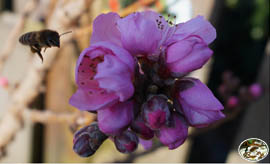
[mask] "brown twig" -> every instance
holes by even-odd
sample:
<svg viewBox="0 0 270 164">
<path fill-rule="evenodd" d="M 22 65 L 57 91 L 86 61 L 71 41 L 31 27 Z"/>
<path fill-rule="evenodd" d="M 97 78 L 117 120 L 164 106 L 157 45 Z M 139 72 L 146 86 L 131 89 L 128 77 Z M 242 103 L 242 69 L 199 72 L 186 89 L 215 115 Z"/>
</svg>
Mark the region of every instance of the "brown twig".
<svg viewBox="0 0 270 164">
<path fill-rule="evenodd" d="M 24 120 L 29 120 L 36 123 L 50 124 L 57 123 L 65 123 L 70 124 L 75 123 L 80 126 L 89 124 L 91 122 L 95 119 L 95 115 L 92 114 L 88 112 L 73 112 L 57 113 L 50 110 L 42 110 L 44 111 L 33 109 L 25 109 L 23 113 L 23 116 Z"/>
<path fill-rule="evenodd" d="M 8 37 L 7 38 L 6 44 L 5 44 L 3 49 L 0 53 L 0 73 L 1 73 L 5 63 L 13 51 L 15 47 L 19 36 L 23 30 L 24 27 L 27 19 L 29 16 L 34 10 L 39 3 L 39 1 L 35 0 L 30 0 L 32 1 L 28 1 L 28 2 L 25 6 L 24 11 L 23 9 L 22 15 L 18 22 L 12 30 Z"/>
</svg>

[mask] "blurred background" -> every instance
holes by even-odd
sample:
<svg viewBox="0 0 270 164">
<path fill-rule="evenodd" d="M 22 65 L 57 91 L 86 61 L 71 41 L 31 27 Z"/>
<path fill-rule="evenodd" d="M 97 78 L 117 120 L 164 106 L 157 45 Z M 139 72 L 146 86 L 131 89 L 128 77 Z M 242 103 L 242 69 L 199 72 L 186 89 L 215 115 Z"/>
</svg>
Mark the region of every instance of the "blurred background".
<svg viewBox="0 0 270 164">
<path fill-rule="evenodd" d="M 270 52 L 269 31 L 269 0 L 138 0 L 0 0 L 0 152 L 0 162 L 120 162 L 245 162 L 238 154 L 237 150 L 240 143 L 246 139 L 254 137 L 262 139 L 269 145 L 269 61 Z M 122 154 L 117 151 L 111 141 L 107 140 L 91 158 L 81 158 L 72 151 L 72 144 L 73 132 L 80 127 L 87 125 L 95 119 L 95 115 L 87 112 L 80 112 L 69 105 L 68 100 L 76 88 L 74 81 L 74 72 L 76 61 L 81 51 L 89 45 L 92 29 L 92 22 L 97 15 L 112 11 L 124 16 L 136 11 L 141 11 L 151 9 L 166 15 L 170 13 L 176 15 L 176 23 L 184 22 L 198 15 L 202 15 L 214 25 L 217 31 L 217 39 L 211 44 L 214 54 L 211 60 L 201 69 L 189 75 L 198 78 L 208 85 L 225 107 L 226 118 L 207 128 L 199 129 L 189 128 L 189 139 L 177 149 L 171 150 L 158 144 L 146 152 L 141 146 L 136 152 L 129 155 Z M 61 33 L 72 30 L 72 34 L 61 37 L 61 48 L 50 48 L 44 54 L 44 63 L 42 64 L 39 58 L 31 53 L 29 47 L 21 45 L 18 41 L 19 36 L 28 31 L 40 30 L 46 28 L 52 29 Z M 269 156 L 260 162 L 269 162 Z"/>
</svg>

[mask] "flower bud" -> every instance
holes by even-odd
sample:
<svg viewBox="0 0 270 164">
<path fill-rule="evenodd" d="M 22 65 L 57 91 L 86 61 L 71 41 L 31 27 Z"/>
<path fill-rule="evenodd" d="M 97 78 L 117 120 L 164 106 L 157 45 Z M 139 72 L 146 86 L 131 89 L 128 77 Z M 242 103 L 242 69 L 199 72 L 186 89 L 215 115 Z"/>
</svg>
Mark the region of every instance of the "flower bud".
<svg viewBox="0 0 270 164">
<path fill-rule="evenodd" d="M 94 154 L 100 146 L 108 137 L 103 133 L 99 130 L 98 125 L 96 122 L 90 125 L 83 128 L 77 131 L 74 136 L 73 143 L 74 144 L 73 147 L 74 152 L 76 152 L 79 156 L 84 157 L 88 157 Z"/>
<path fill-rule="evenodd" d="M 124 131 L 121 135 L 117 136 L 114 137 L 114 142 L 116 147 L 119 152 L 124 153 L 130 153 L 136 150 L 139 142 L 139 140 L 137 136 L 134 132 L 127 130 L 128 131 Z"/>
<path fill-rule="evenodd" d="M 184 115 L 189 125 L 199 128 L 208 126 L 210 124 L 216 122 L 216 121 L 224 118 L 226 116 L 220 111 L 224 109 L 223 105 L 222 105 L 207 86 L 197 79 L 193 78 L 183 78 L 176 83 L 176 87 L 177 89 L 175 90 L 177 94 L 175 95 L 176 99 L 174 102 L 176 104 L 178 103 L 179 108 L 176 108 L 176 110 Z"/>
<path fill-rule="evenodd" d="M 188 135 L 188 126 L 186 122 L 181 116 L 176 113 L 174 113 L 172 117 L 172 124 L 169 126 L 165 125 L 160 128 L 160 130 L 156 131 L 156 136 L 159 138 L 160 142 L 167 146 L 168 146 L 169 149 L 175 149 L 184 143 Z"/>
<path fill-rule="evenodd" d="M 238 105 L 239 101 L 239 100 L 236 96 L 232 96 L 228 98 L 227 104 L 226 104 L 228 108 L 234 108 Z"/>
<path fill-rule="evenodd" d="M 263 91 L 261 85 L 257 83 L 255 83 L 251 85 L 248 90 L 249 90 L 249 92 L 253 98 L 257 99 L 257 98 L 261 96 Z"/>
<path fill-rule="evenodd" d="M 146 126 L 144 121 L 142 117 L 141 116 L 140 114 L 136 119 L 137 120 L 133 120 L 131 124 L 131 128 L 132 130 L 140 135 L 140 137 L 147 140 L 152 138 L 154 137 L 154 133 L 150 128 Z"/>
<path fill-rule="evenodd" d="M 142 107 L 144 120 L 146 121 L 146 125 L 153 130 L 156 130 L 160 128 L 160 127 L 168 122 L 170 115 L 169 107 L 167 103 L 167 99 L 165 96 L 159 95 L 156 95 L 152 96 L 144 103 Z"/>
<path fill-rule="evenodd" d="M 218 88 L 218 93 L 222 96 L 226 95 L 227 89 L 226 85 L 225 84 L 221 84 Z"/>
<path fill-rule="evenodd" d="M 4 88 L 7 88 L 9 84 L 8 79 L 4 77 L 0 77 L 0 86 Z"/>
</svg>

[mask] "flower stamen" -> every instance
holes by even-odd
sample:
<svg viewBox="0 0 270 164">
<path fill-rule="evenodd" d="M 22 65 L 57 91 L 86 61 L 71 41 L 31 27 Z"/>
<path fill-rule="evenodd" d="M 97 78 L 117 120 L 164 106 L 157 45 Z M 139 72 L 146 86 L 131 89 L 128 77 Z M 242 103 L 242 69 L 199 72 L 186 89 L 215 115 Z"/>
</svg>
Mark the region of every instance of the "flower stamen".
<svg viewBox="0 0 270 164">
<path fill-rule="evenodd" d="M 162 49 L 162 46 L 168 39 L 169 38 L 175 33 L 177 25 L 176 22 L 176 18 L 175 14 L 173 17 L 171 14 L 168 14 L 167 19 L 166 19 L 162 16 L 159 16 L 158 20 L 157 18 L 156 20 L 158 27 L 158 29 L 162 30 L 163 36 L 160 42 L 160 49 Z M 163 22 L 162 20 L 163 18 Z M 165 22 L 166 21 L 166 24 Z"/>
</svg>

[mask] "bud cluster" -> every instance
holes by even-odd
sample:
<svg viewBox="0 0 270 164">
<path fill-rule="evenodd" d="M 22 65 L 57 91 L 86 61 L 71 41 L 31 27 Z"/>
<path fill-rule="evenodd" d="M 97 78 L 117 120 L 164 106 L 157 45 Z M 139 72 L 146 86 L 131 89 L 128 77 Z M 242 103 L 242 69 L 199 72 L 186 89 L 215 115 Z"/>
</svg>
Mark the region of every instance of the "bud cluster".
<svg viewBox="0 0 270 164">
<path fill-rule="evenodd" d="M 258 83 L 254 83 L 248 86 L 244 85 L 242 85 L 240 79 L 236 76 L 230 71 L 225 71 L 222 75 L 222 84 L 219 86 L 218 91 L 219 95 L 221 96 L 224 101 L 226 105 L 226 109 L 241 109 L 243 108 L 250 103 L 254 101 L 255 101 L 261 97 L 263 93 L 263 89 L 261 85 Z"/>
<path fill-rule="evenodd" d="M 185 142 L 188 135 L 188 126 L 200 128 L 204 127 L 226 117 L 221 111 L 224 107 L 213 94 L 206 85 L 198 79 L 185 76 L 189 73 L 202 67 L 212 56 L 213 51 L 207 46 L 216 39 L 216 30 L 202 15 L 180 24 L 174 23 L 175 17 L 168 16 L 168 20 L 158 13 L 151 11 L 133 13 L 123 18 L 116 13 L 101 14 L 93 21 L 93 32 L 91 36 L 91 44 L 80 54 L 75 71 L 75 80 L 78 88 L 70 100 L 70 104 L 81 110 L 97 113 L 97 124 L 90 125 L 91 128 L 84 128 L 75 134 L 74 150 L 81 156 L 89 156 L 94 153 L 107 137 L 113 141 L 118 151 L 125 153 L 132 153 L 137 147 L 139 142 L 147 145 L 143 146 L 149 149 L 150 141 L 155 137 L 170 149 L 175 149 Z"/>
</svg>

